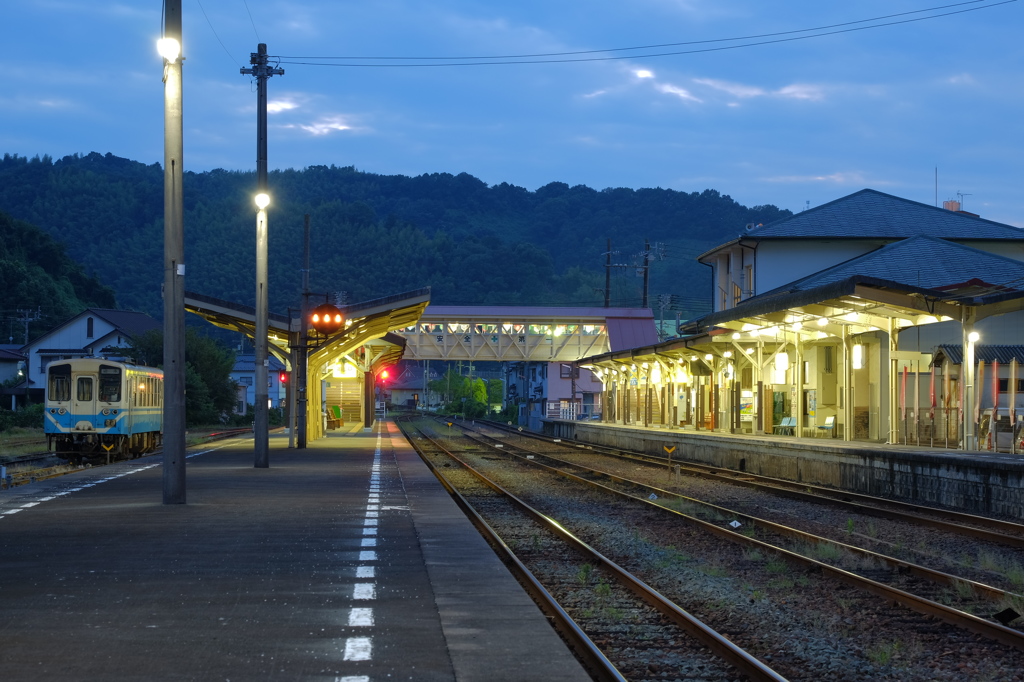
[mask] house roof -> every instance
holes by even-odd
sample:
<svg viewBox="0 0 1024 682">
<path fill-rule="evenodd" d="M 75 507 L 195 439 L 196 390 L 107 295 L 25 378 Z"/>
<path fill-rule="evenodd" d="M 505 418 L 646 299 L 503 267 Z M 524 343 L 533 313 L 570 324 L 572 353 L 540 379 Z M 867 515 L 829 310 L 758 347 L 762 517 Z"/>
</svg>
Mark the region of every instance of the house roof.
<svg viewBox="0 0 1024 682">
<path fill-rule="evenodd" d="M 145 313 L 130 311 L 90 308 L 82 314 L 90 313 L 102 318 L 129 337 L 134 337 L 151 330 L 163 328 L 161 324 Z"/>
<path fill-rule="evenodd" d="M 1008 365 L 1015 359 L 1019 364 L 1024 363 L 1024 345 L 996 345 L 976 344 L 975 349 L 975 360 L 979 362 L 990 363 L 994 361 Z M 939 365 L 942 355 L 955 365 L 960 365 L 963 361 L 963 349 L 961 345 L 943 345 L 936 346 L 935 363 Z"/>
<path fill-rule="evenodd" d="M 929 236 L 942 239 L 963 240 L 1024 240 L 1024 230 L 971 215 L 924 204 L 870 189 L 865 189 L 855 193 L 768 224 L 751 229 L 741 237 L 755 239 L 782 238 L 858 238 L 903 239 L 918 236 Z"/>
<path fill-rule="evenodd" d="M 925 236 L 917 236 L 890 244 L 767 292 L 755 298 L 766 297 L 779 293 L 807 290 L 843 281 L 856 276 L 898 283 L 920 289 L 940 290 L 951 296 L 981 296 L 994 293 L 1004 293 L 1024 289 L 1024 262 L 1008 258 L 952 242 Z"/>
<path fill-rule="evenodd" d="M 0 348 L 0 361 L 23 361 L 27 359 L 25 356 L 13 350 L 11 350 Z"/>
</svg>

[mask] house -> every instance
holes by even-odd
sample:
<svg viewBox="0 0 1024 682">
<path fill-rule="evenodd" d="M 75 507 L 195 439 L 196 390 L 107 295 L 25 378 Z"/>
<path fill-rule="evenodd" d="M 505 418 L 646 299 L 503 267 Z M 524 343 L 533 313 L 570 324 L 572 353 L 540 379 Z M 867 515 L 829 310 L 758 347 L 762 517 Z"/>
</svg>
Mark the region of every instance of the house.
<svg viewBox="0 0 1024 682">
<path fill-rule="evenodd" d="M 248 406 L 255 404 L 255 352 L 250 350 L 237 352 L 234 366 L 230 374 L 230 378 L 236 385 L 236 401 L 235 414 L 246 415 L 249 411 Z M 270 408 L 282 408 L 286 405 L 289 374 L 280 359 L 270 353 L 268 359 L 269 363 L 268 380 L 268 399 Z"/>
<path fill-rule="evenodd" d="M 130 347 L 133 338 L 152 330 L 161 330 L 161 324 L 145 313 L 129 311 L 90 308 L 71 318 L 20 348 L 20 353 L 25 357 L 27 365 L 27 397 L 30 402 L 43 402 L 46 367 L 51 361 L 85 357 L 109 357 L 114 360 L 124 358 L 123 349 Z"/>
<path fill-rule="evenodd" d="M 20 353 L 20 346 L 5 344 L 0 344 L 0 397 L 0 406 L 13 410 L 17 409 L 20 404 L 24 403 L 25 390 L 23 384 L 26 368 L 26 357 Z"/>
<path fill-rule="evenodd" d="M 766 225 L 749 225 L 734 239 L 699 256 L 698 261 L 711 267 L 714 290 L 714 312 L 735 308 L 741 302 L 866 254 L 886 245 L 915 237 L 940 239 L 1024 262 L 1024 231 L 1015 227 L 983 219 L 974 214 L 960 211 L 958 202 L 948 202 L 950 208 L 940 208 L 869 189 L 864 190 Z M 914 277 L 913 260 L 907 262 L 904 278 L 912 283 Z"/>
<path fill-rule="evenodd" d="M 970 444 L 979 422 L 971 419 L 978 391 L 965 390 L 961 409 L 948 411 L 935 421 L 922 424 L 918 390 L 938 345 L 956 345 L 966 354 L 980 344 L 1016 344 L 1024 335 L 1024 230 L 956 210 L 957 206 L 938 208 L 866 189 L 768 225 L 751 226 L 737 238 L 698 257 L 713 268 L 714 312 L 682 326 L 680 339 L 587 358 L 581 365 L 592 367 L 604 381 L 605 422 L 805 436 L 826 435 L 850 440 L 921 443 L 949 433 L 953 442 Z M 976 365 L 967 363 L 962 383 L 971 388 Z"/>
<path fill-rule="evenodd" d="M 392 405 L 414 409 L 425 409 L 428 405 L 428 397 L 431 393 L 428 389 L 428 382 L 438 380 L 442 375 L 438 370 L 437 366 L 427 368 L 415 362 L 403 361 L 390 369 L 390 376 L 383 383 Z M 432 404 L 436 404 L 437 399 L 436 395 Z M 428 372 L 427 377 L 423 375 Z"/>
</svg>

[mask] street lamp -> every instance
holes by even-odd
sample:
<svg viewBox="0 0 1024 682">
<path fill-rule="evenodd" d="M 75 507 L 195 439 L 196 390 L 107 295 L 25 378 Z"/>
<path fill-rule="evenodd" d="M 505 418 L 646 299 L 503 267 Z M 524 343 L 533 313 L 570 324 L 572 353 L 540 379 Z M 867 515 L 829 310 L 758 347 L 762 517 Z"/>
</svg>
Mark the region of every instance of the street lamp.
<svg viewBox="0 0 1024 682">
<path fill-rule="evenodd" d="M 158 51 L 164 58 L 163 70 L 164 96 L 164 197 L 163 320 L 164 350 L 163 497 L 163 504 L 185 504 L 185 423 L 184 282 L 185 269 L 183 239 L 183 121 L 181 41 L 182 31 L 181 0 L 164 0 L 164 35 L 158 42 Z"/>
<path fill-rule="evenodd" d="M 268 258 L 267 209 L 270 199 L 266 193 L 260 192 L 253 197 L 257 207 L 256 226 L 256 297 L 255 320 L 255 381 L 254 434 L 255 468 L 269 468 L 269 417 L 268 398 L 269 366 L 268 335 L 269 319 L 267 285 L 268 281 Z"/>
</svg>

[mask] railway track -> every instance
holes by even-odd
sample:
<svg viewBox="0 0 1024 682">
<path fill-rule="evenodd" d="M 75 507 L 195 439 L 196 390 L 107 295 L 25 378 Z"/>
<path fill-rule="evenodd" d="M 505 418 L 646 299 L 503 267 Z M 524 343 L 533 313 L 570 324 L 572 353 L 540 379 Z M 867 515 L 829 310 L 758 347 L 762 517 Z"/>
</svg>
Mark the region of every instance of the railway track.
<svg viewBox="0 0 1024 682">
<path fill-rule="evenodd" d="M 481 420 L 481 425 L 550 446 L 570 447 L 638 462 L 655 464 L 667 468 L 676 467 L 692 476 L 703 476 L 709 479 L 749 488 L 770 491 L 774 494 L 795 499 L 829 504 L 862 514 L 879 518 L 899 519 L 949 532 L 991 541 L 1013 547 L 1024 548 L 1024 524 L 945 509 L 791 481 L 676 459 L 594 445 L 565 441 L 516 430 L 504 424 Z"/>
<path fill-rule="evenodd" d="M 1001 589 L 882 555 L 850 545 L 838 547 L 834 541 L 808 535 L 782 525 L 686 498 L 663 489 L 575 464 L 552 463 L 546 465 L 559 470 L 556 475 L 579 484 L 599 487 L 605 495 L 612 494 L 631 498 L 631 503 L 659 507 L 662 514 L 677 514 L 683 507 L 689 511 L 687 522 L 719 537 L 746 547 L 744 556 L 771 556 L 774 571 L 780 562 L 803 574 L 823 576 L 855 587 L 860 591 L 902 604 L 902 613 L 895 612 L 890 615 L 891 622 L 913 623 L 921 641 L 932 647 L 951 646 L 948 642 L 962 642 L 964 634 L 936 624 L 933 619 L 938 618 L 998 643 L 989 646 L 1004 650 L 995 657 L 1007 661 L 1007 646 L 1018 650 L 1024 646 L 1020 631 L 937 602 L 953 599 L 966 609 L 992 614 L 996 605 L 1020 598 Z M 519 466 L 543 466 L 548 455 L 526 446 L 527 440 L 502 434 L 504 438 L 486 440 L 478 437 L 473 448 L 491 447 L 505 459 L 521 447 Z M 552 443 L 564 452 L 574 453 L 578 457 L 593 457 L 593 453 Z M 947 645 L 933 639 L 940 629 L 948 640 Z M 850 564 L 861 574 L 826 563 Z M 650 522 L 650 528 L 662 527 L 665 521 Z M 738 531 L 730 527 L 730 522 L 741 524 Z M 907 607 L 923 615 L 907 614 Z"/>
<path fill-rule="evenodd" d="M 785 678 L 682 609 L 623 568 L 456 456 L 433 438 L 421 432 L 419 437 L 406 433 L 429 466 L 490 541 L 501 550 L 547 613 L 558 623 L 560 629 L 597 680 L 641 679 L 674 660 L 690 674 L 708 680 L 734 680 L 738 670 L 746 679 L 782 682 Z M 454 472 L 446 470 L 453 461 L 461 468 Z"/>
</svg>

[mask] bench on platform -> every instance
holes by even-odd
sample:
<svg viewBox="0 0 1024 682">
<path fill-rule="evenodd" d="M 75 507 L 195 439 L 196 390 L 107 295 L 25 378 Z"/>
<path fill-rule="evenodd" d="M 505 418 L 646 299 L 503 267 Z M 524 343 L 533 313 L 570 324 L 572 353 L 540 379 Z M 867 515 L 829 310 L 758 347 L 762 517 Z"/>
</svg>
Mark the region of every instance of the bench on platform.
<svg viewBox="0 0 1024 682">
<path fill-rule="evenodd" d="M 773 433 L 784 435 L 794 435 L 794 430 L 796 426 L 796 422 L 795 417 L 784 417 L 781 422 L 774 426 Z"/>
<path fill-rule="evenodd" d="M 835 422 L 835 416 L 830 416 L 826 418 L 824 425 L 818 425 L 817 428 L 819 431 L 819 433 L 827 433 L 830 437 L 832 434 L 826 432 L 831 432 L 834 430 Z"/>
</svg>

